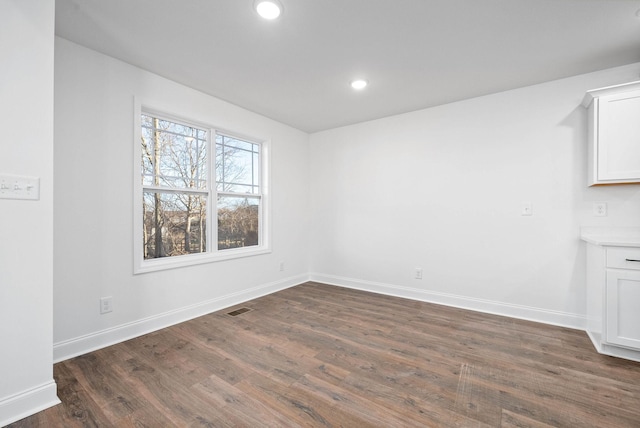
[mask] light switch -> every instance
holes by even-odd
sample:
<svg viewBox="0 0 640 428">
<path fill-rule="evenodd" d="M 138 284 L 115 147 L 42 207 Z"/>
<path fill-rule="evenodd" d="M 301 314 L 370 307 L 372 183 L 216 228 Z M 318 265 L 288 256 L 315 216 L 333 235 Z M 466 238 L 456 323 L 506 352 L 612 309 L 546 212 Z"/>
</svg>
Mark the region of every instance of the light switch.
<svg viewBox="0 0 640 428">
<path fill-rule="evenodd" d="M 0 199 L 39 200 L 39 193 L 40 181 L 38 177 L 21 176 L 5 174 L 0 174 Z"/>
<path fill-rule="evenodd" d="M 524 202 L 522 203 L 521 214 L 523 216 L 531 216 L 533 215 L 533 211 L 532 204 L 531 202 Z"/>
</svg>

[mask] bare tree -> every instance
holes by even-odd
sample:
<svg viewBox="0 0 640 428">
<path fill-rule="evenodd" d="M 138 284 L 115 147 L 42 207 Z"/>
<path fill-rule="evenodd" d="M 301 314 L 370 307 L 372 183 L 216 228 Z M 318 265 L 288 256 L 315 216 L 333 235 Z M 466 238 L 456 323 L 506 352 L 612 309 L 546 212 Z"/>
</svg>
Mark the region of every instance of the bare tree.
<svg viewBox="0 0 640 428">
<path fill-rule="evenodd" d="M 143 183 L 153 187 L 146 192 L 144 200 L 145 219 L 145 258 L 154 258 L 206 251 L 206 224 L 207 154 L 206 131 L 195 128 L 148 116 L 143 116 L 143 134 L 142 138 L 143 154 Z"/>
<path fill-rule="evenodd" d="M 155 258 L 164 256 L 163 235 L 162 231 L 163 225 L 163 218 L 161 196 L 158 192 L 154 192 L 152 207 L 148 207 L 148 203 L 146 198 L 143 199 L 143 204 L 145 216 L 145 231 L 144 235 L 145 243 L 145 258 Z M 158 130 L 159 126 L 159 122 L 157 118 L 152 118 L 153 128 L 152 141 L 148 142 L 142 136 L 143 161 L 142 159 L 143 172 L 152 176 L 154 186 L 160 186 L 160 169 L 159 154 L 161 153 L 162 145 L 161 136 Z M 146 213 L 153 210 L 152 223 L 151 232 L 148 231 Z M 153 235 L 154 243 L 151 254 L 149 250 L 149 235 Z"/>
</svg>

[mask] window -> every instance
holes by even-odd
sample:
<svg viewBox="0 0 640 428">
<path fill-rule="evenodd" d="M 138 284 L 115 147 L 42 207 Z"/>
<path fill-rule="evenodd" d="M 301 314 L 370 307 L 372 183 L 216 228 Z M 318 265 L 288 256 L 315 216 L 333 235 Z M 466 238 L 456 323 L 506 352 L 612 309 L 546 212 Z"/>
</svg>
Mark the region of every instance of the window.
<svg viewBox="0 0 640 428">
<path fill-rule="evenodd" d="M 218 219 L 218 250 L 255 245 L 259 244 L 259 216 L 261 198 L 259 180 L 259 161 L 260 157 L 259 145 L 224 135 L 218 134 L 216 138 L 216 175 Z"/>
<path fill-rule="evenodd" d="M 140 167 L 137 178 L 136 203 L 138 231 L 135 247 L 138 261 L 135 271 L 139 273 L 148 271 L 263 253 L 267 251 L 265 227 L 264 144 L 207 127 L 172 118 L 141 109 L 140 119 L 139 162 Z"/>
</svg>

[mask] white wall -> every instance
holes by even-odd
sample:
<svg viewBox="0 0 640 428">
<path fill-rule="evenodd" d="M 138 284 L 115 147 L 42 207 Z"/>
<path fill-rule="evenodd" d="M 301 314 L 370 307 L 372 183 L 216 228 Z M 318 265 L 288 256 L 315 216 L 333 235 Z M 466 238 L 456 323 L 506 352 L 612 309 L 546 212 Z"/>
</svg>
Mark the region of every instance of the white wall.
<svg viewBox="0 0 640 428">
<path fill-rule="evenodd" d="M 40 199 L 36 201 L 0 200 L 0 427 L 57 403 L 56 386 L 53 380 L 52 361 L 53 205 L 53 72 L 54 50 L 54 2 L 46 0 L 9 0 L 0 2 L 0 112 L 2 127 L 0 173 L 41 177 Z"/>
<path fill-rule="evenodd" d="M 58 360 L 132 336 L 305 281 L 308 270 L 307 248 L 308 238 L 308 135 L 304 133 L 57 37 L 55 64 L 55 179 L 54 248 L 54 359 Z M 272 254 L 263 255 L 133 276 L 133 169 L 140 162 L 133 158 L 134 96 L 141 97 L 153 106 L 174 114 L 258 138 L 271 139 L 271 164 Z M 113 313 L 99 314 L 99 298 L 113 295 Z M 279 261 L 285 261 L 285 272 L 279 272 Z"/>
<path fill-rule="evenodd" d="M 579 239 L 579 226 L 640 226 L 640 185 L 586 188 L 586 112 L 580 104 L 586 90 L 639 79 L 640 64 L 636 64 L 533 86 L 314 134 L 310 139 L 311 167 L 311 278 L 330 283 L 576 327 L 584 327 L 585 301 L 585 250 Z M 609 217 L 597 218 L 592 215 L 593 201 L 608 202 Z M 533 217 L 521 217 L 521 204 L 529 200 L 533 205 Z M 416 267 L 424 269 L 423 280 L 413 279 Z"/>
</svg>

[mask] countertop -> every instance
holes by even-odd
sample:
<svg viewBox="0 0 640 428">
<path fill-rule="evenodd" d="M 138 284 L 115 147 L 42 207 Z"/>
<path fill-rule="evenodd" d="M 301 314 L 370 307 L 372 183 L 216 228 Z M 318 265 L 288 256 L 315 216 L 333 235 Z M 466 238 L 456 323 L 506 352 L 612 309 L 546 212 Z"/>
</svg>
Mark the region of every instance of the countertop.
<svg viewBox="0 0 640 428">
<path fill-rule="evenodd" d="M 606 246 L 640 247 L 640 228 L 631 227 L 627 228 L 609 228 L 583 227 L 581 230 L 581 239 L 589 243 L 597 245 Z"/>
</svg>

